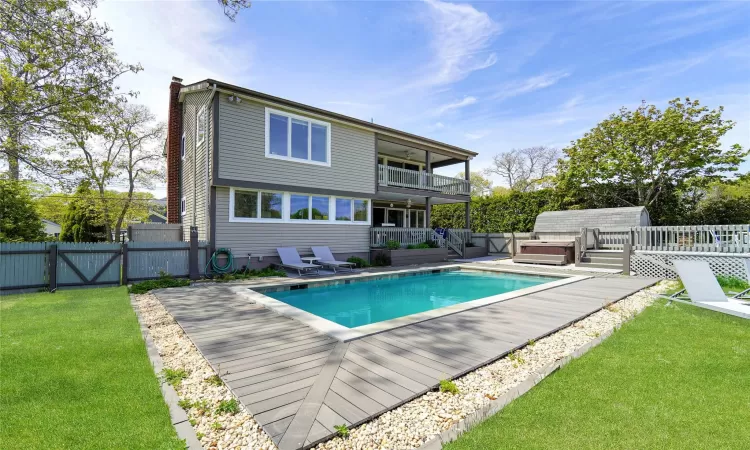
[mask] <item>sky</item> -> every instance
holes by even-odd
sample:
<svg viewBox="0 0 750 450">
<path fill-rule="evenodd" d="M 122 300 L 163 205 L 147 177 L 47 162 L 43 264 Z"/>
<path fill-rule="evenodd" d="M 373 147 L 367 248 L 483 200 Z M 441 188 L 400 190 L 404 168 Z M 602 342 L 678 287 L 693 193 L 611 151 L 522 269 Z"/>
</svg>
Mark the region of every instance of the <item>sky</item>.
<svg viewBox="0 0 750 450">
<path fill-rule="evenodd" d="M 102 0 L 95 16 L 111 27 L 116 52 L 124 62 L 142 64 L 144 71 L 121 78 L 120 88 L 140 92 L 135 102 L 147 104 L 160 120 L 166 120 L 169 81 L 174 74 L 190 84 L 208 77 L 406 131 L 478 152 L 479 156 L 472 161 L 472 172 L 491 166 L 492 156 L 516 148 L 545 145 L 563 148 L 623 106 L 634 110 L 642 101 L 664 108 L 675 97 L 698 99 L 709 108 L 725 107 L 724 117 L 738 123 L 721 143 L 750 146 L 750 3 L 744 2 L 515 2 L 484 2 L 406 1 L 350 2 L 254 1 L 251 8 L 241 12 L 234 23 L 226 18 L 216 1 L 126 1 Z M 440 169 L 450 176 L 464 169 L 460 165 Z M 740 168 L 750 172 L 750 160 Z M 163 188 L 153 192 L 163 196 Z"/>
</svg>

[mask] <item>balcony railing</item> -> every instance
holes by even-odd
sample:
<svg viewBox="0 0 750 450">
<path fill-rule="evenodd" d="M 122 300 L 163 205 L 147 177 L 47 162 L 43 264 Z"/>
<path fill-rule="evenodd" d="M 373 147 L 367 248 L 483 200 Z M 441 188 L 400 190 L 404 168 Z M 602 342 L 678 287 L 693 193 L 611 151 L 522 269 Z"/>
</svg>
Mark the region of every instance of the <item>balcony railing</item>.
<svg viewBox="0 0 750 450">
<path fill-rule="evenodd" d="M 371 227 L 370 234 L 371 247 L 385 247 L 388 241 L 396 241 L 400 243 L 402 247 L 414 244 L 421 244 L 428 240 L 433 240 L 437 242 L 440 247 L 444 247 L 445 243 L 443 237 L 436 234 L 432 228 L 414 228 L 392 227 Z"/>
<path fill-rule="evenodd" d="M 437 192 L 450 195 L 470 195 L 470 184 L 467 180 L 424 172 L 383 165 L 379 163 L 378 168 L 378 181 L 380 185 L 410 188 Z"/>
</svg>

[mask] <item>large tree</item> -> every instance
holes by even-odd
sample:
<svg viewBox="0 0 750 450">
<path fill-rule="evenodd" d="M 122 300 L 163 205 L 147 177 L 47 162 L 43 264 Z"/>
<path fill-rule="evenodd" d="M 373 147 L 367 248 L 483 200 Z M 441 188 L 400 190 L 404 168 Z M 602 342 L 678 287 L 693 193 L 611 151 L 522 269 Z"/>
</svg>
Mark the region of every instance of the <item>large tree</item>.
<svg viewBox="0 0 750 450">
<path fill-rule="evenodd" d="M 0 178 L 0 242 L 44 241 L 44 227 L 32 201 L 31 192 L 27 183 L 9 179 Z"/>
<path fill-rule="evenodd" d="M 71 137 L 69 166 L 74 173 L 81 173 L 90 183 L 97 195 L 97 202 L 109 240 L 120 235 L 120 231 L 128 218 L 134 201 L 140 201 L 136 194 L 136 188 L 153 188 L 155 182 L 164 178 L 161 146 L 165 128 L 163 123 L 156 123 L 155 118 L 144 105 L 117 104 L 111 106 L 110 110 L 100 117 L 96 133 L 84 128 L 75 128 L 68 131 Z M 125 187 L 126 191 L 113 202 L 114 196 L 108 189 L 113 183 Z"/>
<path fill-rule="evenodd" d="M 492 181 L 484 177 L 481 172 L 471 172 L 469 181 L 470 183 L 470 195 L 473 197 L 480 197 L 482 196 L 491 195 L 493 190 Z M 465 172 L 459 172 L 454 178 L 465 179 Z"/>
<path fill-rule="evenodd" d="M 571 198 L 589 195 L 607 197 L 609 206 L 653 206 L 664 196 L 702 186 L 725 177 L 728 172 L 735 171 L 749 152 L 736 144 L 723 150 L 720 140 L 736 123 L 722 118 L 723 107 L 710 110 L 695 100 L 678 98 L 669 102 L 669 106 L 663 111 L 652 105 L 641 104 L 634 112 L 624 108 L 599 124 L 592 130 L 563 150 L 568 159 L 562 160 L 558 173 L 558 186 Z"/>
<path fill-rule="evenodd" d="M 497 175 L 505 182 L 510 189 L 522 192 L 526 192 L 547 187 L 551 183 L 547 182 L 555 173 L 558 160 L 561 155 L 558 148 L 543 146 L 535 146 L 519 149 L 515 149 L 495 155 L 491 166 L 484 171 L 487 176 Z"/>
<path fill-rule="evenodd" d="M 38 174 L 57 176 L 59 159 L 49 157 L 49 141 L 56 137 L 61 129 L 71 127 L 90 128 L 97 114 L 115 97 L 133 93 L 119 94 L 115 81 L 121 74 L 140 71 L 140 65 L 129 65 L 119 61 L 114 51 L 109 27 L 98 23 L 93 18 L 92 11 L 97 5 L 97 0 L 0 0 L 0 159 L 5 160 L 10 178 L 19 179 L 24 167 Z"/>
<path fill-rule="evenodd" d="M 69 242 L 98 242 L 108 240 L 107 231 L 102 218 L 97 210 L 96 203 L 95 194 L 91 189 L 90 182 L 85 180 L 80 183 L 72 199 L 69 203 L 63 220 L 61 224 L 62 230 L 59 237 L 60 241 Z"/>
</svg>

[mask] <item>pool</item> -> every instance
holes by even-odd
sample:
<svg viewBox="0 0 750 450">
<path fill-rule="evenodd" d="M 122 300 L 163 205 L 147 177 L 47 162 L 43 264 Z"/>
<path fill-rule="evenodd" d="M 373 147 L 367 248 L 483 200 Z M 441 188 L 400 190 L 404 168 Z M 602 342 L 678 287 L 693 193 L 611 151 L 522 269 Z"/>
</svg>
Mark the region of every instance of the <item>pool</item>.
<svg viewBox="0 0 750 450">
<path fill-rule="evenodd" d="M 507 293 L 555 281 L 560 281 L 560 277 L 553 277 L 512 273 L 455 270 L 436 273 L 417 273 L 410 276 L 363 280 L 352 280 L 351 283 L 308 287 L 301 289 L 266 292 L 263 294 L 286 304 L 350 329 L 463 303 Z"/>
</svg>

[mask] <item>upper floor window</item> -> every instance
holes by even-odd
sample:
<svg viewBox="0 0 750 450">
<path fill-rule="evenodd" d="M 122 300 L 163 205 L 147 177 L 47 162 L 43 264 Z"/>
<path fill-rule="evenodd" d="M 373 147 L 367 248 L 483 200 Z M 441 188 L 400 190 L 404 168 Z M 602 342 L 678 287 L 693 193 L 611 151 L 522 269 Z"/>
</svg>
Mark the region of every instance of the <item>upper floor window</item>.
<svg viewBox="0 0 750 450">
<path fill-rule="evenodd" d="M 205 106 L 202 106 L 198 112 L 196 118 L 196 147 L 200 145 L 204 142 L 206 137 L 207 119 L 207 110 Z"/>
<path fill-rule="evenodd" d="M 330 134 L 331 127 L 329 123 L 276 110 L 266 108 L 266 156 L 270 158 L 282 159 L 319 165 L 330 166 Z"/>
</svg>

